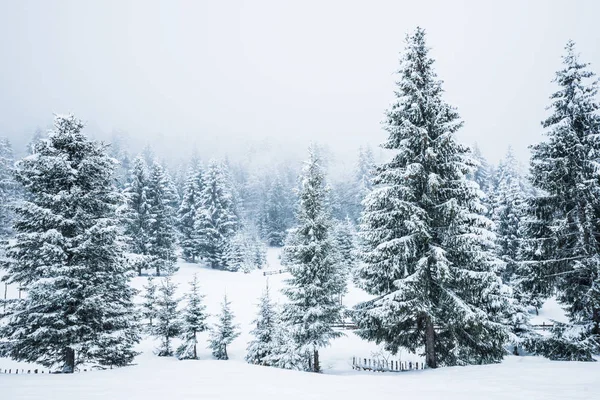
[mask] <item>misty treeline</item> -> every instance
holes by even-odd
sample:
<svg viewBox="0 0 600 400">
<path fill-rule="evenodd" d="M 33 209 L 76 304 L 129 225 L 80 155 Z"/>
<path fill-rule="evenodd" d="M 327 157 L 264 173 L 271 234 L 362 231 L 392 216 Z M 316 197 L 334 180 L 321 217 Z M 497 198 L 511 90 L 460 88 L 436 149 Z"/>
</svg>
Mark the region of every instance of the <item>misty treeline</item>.
<svg viewBox="0 0 600 400">
<path fill-rule="evenodd" d="M 193 158 L 176 166 L 160 163 L 149 146 L 138 156 L 119 144 L 105 145 L 86 138 L 82 122 L 73 116 L 57 116 L 51 133 L 33 138 L 28 155 L 14 164 L 8 141 L 1 141 L 0 158 L 4 281 L 27 289 L 25 299 L 6 301 L 0 333 L 5 353 L 17 359 L 62 366 L 69 372 L 81 361 L 114 366 L 130 364 L 141 331 L 129 281 L 132 274 L 169 275 L 177 271 L 177 258 L 223 270 L 248 272 L 266 265 L 266 246 L 283 246 L 282 261 L 290 273 L 282 306 L 272 304 L 268 291 L 263 295 L 246 360 L 255 364 L 320 371 L 319 349 L 342 334 L 333 327 L 346 315 L 356 321 L 358 336 L 381 344 L 394 355 L 402 348 L 424 354 L 428 367 L 501 362 L 505 354 L 538 354 L 557 360 L 591 361 L 600 351 L 600 153 L 597 81 L 589 66 L 580 59 L 573 42 L 568 43 L 555 79 L 557 90 L 550 98 L 548 118 L 541 123 L 546 139 L 532 147 L 528 173 L 518 163 L 510 149 L 497 167 L 489 164 L 477 149 L 460 144 L 454 135 L 463 125 L 457 110 L 444 101 L 442 83 L 436 74 L 422 28 L 407 36 L 399 70 L 394 102 L 385 114 L 387 160 L 375 160 L 369 147 L 360 149 L 352 178 L 337 182 L 327 175 L 327 155 L 317 146 L 312 146 L 304 166 L 284 162 L 257 169 L 250 163 Z M 196 358 L 196 334 L 207 329 L 196 280 L 192 284 L 183 315 L 172 299 L 174 290 L 167 277 L 159 290 L 150 283 L 146 288 L 143 318 L 163 340 L 161 353 Z M 212 332 L 211 347 L 216 358 L 227 359 L 227 344 L 239 334 L 226 298 L 217 326 Z M 546 299 L 555 296 L 566 312 L 568 323 L 554 322 L 550 334 L 535 332 L 530 321 Z M 350 281 L 374 297 L 350 310 L 344 310 L 339 301 Z M 184 335 L 184 347 L 173 351 L 170 339 Z"/>
</svg>

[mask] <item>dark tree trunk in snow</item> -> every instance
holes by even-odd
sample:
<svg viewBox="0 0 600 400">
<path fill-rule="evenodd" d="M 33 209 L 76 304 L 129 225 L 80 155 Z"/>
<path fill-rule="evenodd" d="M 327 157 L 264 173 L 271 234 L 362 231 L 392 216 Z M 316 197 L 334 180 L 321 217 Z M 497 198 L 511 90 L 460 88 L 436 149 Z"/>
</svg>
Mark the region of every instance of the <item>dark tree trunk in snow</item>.
<svg viewBox="0 0 600 400">
<path fill-rule="evenodd" d="M 316 349 L 314 350 L 314 354 L 313 371 L 316 372 L 320 372 L 319 355 L 318 350 Z"/>
<path fill-rule="evenodd" d="M 437 368 L 437 363 L 435 349 L 435 334 L 433 322 L 429 316 L 427 316 L 425 321 L 426 327 L 425 325 L 426 333 L 425 347 L 426 353 L 426 364 L 428 368 Z"/>
<path fill-rule="evenodd" d="M 75 350 L 69 347 L 65 349 L 65 364 L 63 372 L 68 373 L 73 373 L 75 368 Z"/>
<path fill-rule="evenodd" d="M 592 312 L 593 314 L 593 323 L 592 334 L 596 335 L 600 335 L 600 309 L 594 307 Z"/>
</svg>

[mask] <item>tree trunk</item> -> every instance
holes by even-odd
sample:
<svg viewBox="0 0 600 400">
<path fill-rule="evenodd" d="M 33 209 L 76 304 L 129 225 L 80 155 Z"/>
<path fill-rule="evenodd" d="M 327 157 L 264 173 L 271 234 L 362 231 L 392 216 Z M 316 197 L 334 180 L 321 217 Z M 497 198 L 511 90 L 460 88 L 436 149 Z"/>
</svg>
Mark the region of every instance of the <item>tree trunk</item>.
<svg viewBox="0 0 600 400">
<path fill-rule="evenodd" d="M 224 355 L 224 360 L 228 360 L 227 348 L 225 344 L 223 347 Z"/>
<path fill-rule="evenodd" d="M 435 334 L 433 322 L 430 316 L 427 316 L 425 321 L 426 335 L 425 345 L 426 357 L 426 364 L 428 368 L 437 368 L 437 364 L 435 348 Z"/>
<path fill-rule="evenodd" d="M 320 373 L 319 355 L 319 354 L 317 349 L 314 349 L 313 355 L 314 353 L 313 371 L 318 373 L 319 371 Z"/>
<path fill-rule="evenodd" d="M 65 350 L 65 364 L 63 370 L 63 372 L 68 373 L 73 373 L 75 368 L 75 350 L 69 347 L 68 346 Z"/>
<path fill-rule="evenodd" d="M 594 325 L 592 329 L 592 334 L 596 335 L 600 335 L 600 309 L 596 308 L 591 309 L 593 314 L 592 313 L 593 323 Z"/>
<path fill-rule="evenodd" d="M 194 341 L 193 354 L 193 358 L 196 359 L 197 359 L 197 345 L 196 332 L 194 332 Z"/>
<path fill-rule="evenodd" d="M 160 276 L 160 268 L 158 264 L 157 263 L 156 270 L 156 276 Z"/>
</svg>

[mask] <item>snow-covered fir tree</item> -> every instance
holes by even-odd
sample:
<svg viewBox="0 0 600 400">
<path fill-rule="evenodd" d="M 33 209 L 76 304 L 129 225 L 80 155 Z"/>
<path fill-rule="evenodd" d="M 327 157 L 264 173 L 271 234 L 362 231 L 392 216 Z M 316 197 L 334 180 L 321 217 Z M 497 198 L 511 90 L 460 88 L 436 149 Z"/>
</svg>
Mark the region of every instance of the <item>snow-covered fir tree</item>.
<svg viewBox="0 0 600 400">
<path fill-rule="evenodd" d="M 149 222 L 148 241 L 148 253 L 150 257 L 149 267 L 155 270 L 157 275 L 172 273 L 176 268 L 175 264 L 176 260 L 175 245 L 176 247 L 175 222 L 173 204 L 174 194 L 171 189 L 168 175 L 162 166 L 155 162 L 150 172 L 148 182 L 147 199 L 151 218 Z"/>
<path fill-rule="evenodd" d="M 504 262 L 503 267 L 499 272 L 503 282 L 511 286 L 511 306 L 504 315 L 506 323 L 511 329 L 508 342 L 512 345 L 512 352 L 516 355 L 522 354 L 522 347 L 536 336 L 530 325 L 530 318 L 527 307 L 533 305 L 531 299 L 521 286 L 520 281 L 520 264 L 522 253 L 523 233 L 523 222 L 526 212 L 526 186 L 525 181 L 520 172 L 519 167 L 510 147 L 508 152 L 495 171 L 495 175 L 492 179 L 494 186 L 490 193 L 489 200 L 491 217 L 494 222 L 494 232 L 496 236 L 496 252 L 499 258 Z"/>
<path fill-rule="evenodd" d="M 15 204 L 19 196 L 19 191 L 14 176 L 14 158 L 12 146 L 9 140 L 1 137 L 0 142 L 0 239 L 5 239 L 11 234 L 12 230 L 13 215 L 12 208 Z"/>
<path fill-rule="evenodd" d="M 121 207 L 119 211 L 130 252 L 139 256 L 136 260 L 134 267 L 140 276 L 144 269 L 148 268 L 150 259 L 149 252 L 149 237 L 151 228 L 152 216 L 148 199 L 149 181 L 147 166 L 142 157 L 137 157 L 133 162 L 133 166 L 130 172 L 129 183 L 123 193 L 125 200 L 125 204 Z"/>
<path fill-rule="evenodd" d="M 204 296 L 200 293 L 199 282 L 195 273 L 193 279 L 190 283 L 190 287 L 189 292 L 185 295 L 186 305 L 182 312 L 181 321 L 181 336 L 183 340 L 183 344 L 177 349 L 177 357 L 180 359 L 198 359 L 197 350 L 197 345 L 198 341 L 197 334 L 208 330 L 208 326 L 206 320 L 208 316 L 206 312 L 206 307 L 203 302 Z"/>
<path fill-rule="evenodd" d="M 177 285 L 167 276 L 161 283 L 156 300 L 156 322 L 153 327 L 153 334 L 161 340 L 160 346 L 157 350 L 158 356 L 173 356 L 172 340 L 180 335 L 182 327 L 178 312 L 179 299 L 175 295 Z"/>
<path fill-rule="evenodd" d="M 305 370 L 308 368 L 306 356 L 298 346 L 294 339 L 291 327 L 284 323 L 281 323 L 275 331 L 273 341 L 273 349 L 266 361 L 269 366 L 283 369 L 298 370 Z"/>
<path fill-rule="evenodd" d="M 355 273 L 358 262 L 357 240 L 356 239 L 357 233 L 354 225 L 351 219 L 348 217 L 345 221 L 339 222 L 334 226 L 333 233 L 333 237 L 338 258 L 337 262 L 339 273 L 343 278 L 344 282 L 344 288 L 342 294 L 345 294 L 347 285 L 346 281 Z"/>
<path fill-rule="evenodd" d="M 38 142 L 42 140 L 46 136 L 42 131 L 42 130 L 38 128 L 35 132 L 31 139 L 28 143 L 26 147 L 27 156 L 35 153 L 35 147 Z"/>
<path fill-rule="evenodd" d="M 473 179 L 479 186 L 487 198 L 497 183 L 494 178 L 495 174 L 493 168 L 482 154 L 476 142 L 472 150 L 472 157 L 476 162 L 474 171 L 469 174 L 469 177 Z"/>
<path fill-rule="evenodd" d="M 117 160 L 118 164 L 115 171 L 115 180 L 117 187 L 121 190 L 127 187 L 129 183 L 131 164 L 131 158 L 127 148 L 126 135 L 120 132 L 114 132 L 111 138 L 109 152 L 110 156 Z"/>
<path fill-rule="evenodd" d="M 0 334 L 10 342 L 8 355 L 20 361 L 34 362 L 49 367 L 61 367 L 64 372 L 73 372 L 79 363 L 121 366 L 130 363 L 135 355 L 132 347 L 139 341 L 133 297 L 136 291 L 129 286 L 129 276 L 119 239 L 119 227 L 116 210 L 121 197 L 113 186 L 114 161 L 107 156 L 106 146 L 88 140 L 82 132 L 83 123 L 72 115 L 56 116 L 53 129 L 48 138 L 37 143 L 33 154 L 20 161 L 17 166 L 16 178 L 25 190 L 25 200 L 16 207 L 15 240 L 7 249 L 6 281 L 26 288 L 27 296 L 16 304 L 12 314 L 1 324 Z"/>
<path fill-rule="evenodd" d="M 248 345 L 247 349 L 246 360 L 248 363 L 275 367 L 284 369 L 305 370 L 306 360 L 303 354 L 299 350 L 292 336 L 289 326 L 282 321 L 276 305 L 272 302 L 268 286 L 260 299 L 259 307 L 257 316 L 254 321 L 255 327 L 251 332 L 254 337 Z"/>
<path fill-rule="evenodd" d="M 248 363 L 269 366 L 272 358 L 277 351 L 276 346 L 276 336 L 280 323 L 277 311 L 271 299 L 268 285 L 259 300 L 258 311 L 256 318 L 253 322 L 254 327 L 251 333 L 253 338 L 249 343 L 247 349 L 247 353 L 245 358 Z"/>
<path fill-rule="evenodd" d="M 238 219 L 234 211 L 234 205 L 227 177 L 221 164 L 214 160 L 209 163 L 204 175 L 204 187 L 202 191 L 196 216 L 195 227 L 197 233 L 200 238 L 199 249 L 199 255 L 209 262 L 212 268 L 223 268 L 225 264 L 224 255 L 227 244 L 238 228 Z"/>
<path fill-rule="evenodd" d="M 143 301 L 141 305 L 142 311 L 142 315 L 147 321 L 148 325 L 148 329 L 151 333 L 153 329 L 153 322 L 156 321 L 157 311 L 157 287 L 152 276 L 149 276 L 146 285 L 143 286 Z"/>
<path fill-rule="evenodd" d="M 188 170 L 187 176 L 183 192 L 183 196 L 181 204 L 178 210 L 177 222 L 180 233 L 180 245 L 182 249 L 184 258 L 189 262 L 195 263 L 199 248 L 199 237 L 198 232 L 195 227 L 196 216 L 200 201 L 201 191 L 203 187 L 202 180 L 202 171 L 199 165 L 192 163 Z"/>
<path fill-rule="evenodd" d="M 309 152 L 309 159 L 304 168 L 297 215 L 298 225 L 292 230 L 290 239 L 284 248 L 284 259 L 292 276 L 287 282 L 287 287 L 283 290 L 289 300 L 284 309 L 284 318 L 291 328 L 294 339 L 306 357 L 308 368 L 315 372 L 320 372 L 319 349 L 329 344 L 330 340 L 342 335 L 333 329 L 332 325 L 340 320 L 341 308 L 338 300 L 345 287 L 339 272 L 336 253 L 331 233 L 332 227 L 326 204 L 327 191 L 319 157 L 312 145 Z"/>
<path fill-rule="evenodd" d="M 272 246 L 282 246 L 288 229 L 291 223 L 289 197 L 283 182 L 279 175 L 275 175 L 268 190 L 265 202 L 265 207 L 262 224 L 263 230 L 263 234 L 268 244 Z"/>
<path fill-rule="evenodd" d="M 569 41 L 566 46 L 562 69 L 557 72 L 555 80 L 559 88 L 551 97 L 551 114 L 543 123 L 546 139 L 531 148 L 532 154 L 530 168 L 532 183 L 541 192 L 531 202 L 530 219 L 527 224 L 528 247 L 527 252 L 531 257 L 524 262 L 530 274 L 530 280 L 544 282 L 557 290 L 558 300 L 565 309 L 569 318 L 569 324 L 557 324 L 552 337 L 538 343 L 536 351 L 552 359 L 590 361 L 593 355 L 600 352 L 600 187 L 598 163 L 600 156 L 600 127 L 599 104 L 597 98 L 597 79 L 586 63 L 581 61 L 573 43 Z"/>
<path fill-rule="evenodd" d="M 260 239 L 257 234 L 247 228 L 243 228 L 234 234 L 227 243 L 224 255 L 224 269 L 231 271 L 242 271 L 247 273 L 253 270 L 262 268 L 266 262 L 266 248 L 264 244 Z"/>
<path fill-rule="evenodd" d="M 214 357 L 219 360 L 228 360 L 227 346 L 231 344 L 240 334 L 238 325 L 233 323 L 234 315 L 230 308 L 230 303 L 225 294 L 222 304 L 221 312 L 217 315 L 218 321 L 212 329 L 210 333 L 209 346 Z"/>
<path fill-rule="evenodd" d="M 359 154 L 356 168 L 355 177 L 356 193 L 354 202 L 356 205 L 349 215 L 353 222 L 358 222 L 363 208 L 362 203 L 372 189 L 372 182 L 375 165 L 373 152 L 370 146 L 361 146 L 359 149 Z"/>
<path fill-rule="evenodd" d="M 522 222 L 526 212 L 526 197 L 523 179 L 519 171 L 518 164 L 510 148 L 497 168 L 495 176 L 495 186 L 491 193 L 490 199 L 491 209 L 491 216 L 494 223 L 494 232 L 496 236 L 497 254 L 505 263 L 502 273 L 503 282 L 511 283 L 514 279 L 521 253 L 522 235 Z"/>
<path fill-rule="evenodd" d="M 386 350 L 394 354 L 402 347 L 414 352 L 423 348 L 427 367 L 499 362 L 504 354 L 503 345 L 507 337 L 507 328 L 503 325 L 501 312 L 510 306 L 506 290 L 496 272 L 499 263 L 493 251 L 494 240 L 490 221 L 482 215 L 486 210 L 480 204 L 478 184 L 465 178 L 476 167 L 468 148 L 457 143 L 453 135 L 462 125 L 457 112 L 443 100 L 442 82 L 437 78 L 425 39 L 425 30 L 418 28 L 406 38 L 406 48 L 401 60 L 395 102 L 387 113 L 386 126 L 388 138 L 383 147 L 394 152 L 393 159 L 377 168 L 373 190 L 366 199 L 360 230 L 363 247 L 362 263 L 358 270 L 361 286 L 377 298 L 357 306 L 355 314 L 359 336 L 383 344 Z"/>
</svg>

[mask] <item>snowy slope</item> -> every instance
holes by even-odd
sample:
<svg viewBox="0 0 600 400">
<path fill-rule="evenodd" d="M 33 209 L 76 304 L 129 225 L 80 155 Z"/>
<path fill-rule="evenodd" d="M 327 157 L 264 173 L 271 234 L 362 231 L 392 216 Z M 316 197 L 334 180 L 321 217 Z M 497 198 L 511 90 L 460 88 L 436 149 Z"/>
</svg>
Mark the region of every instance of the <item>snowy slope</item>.
<svg viewBox="0 0 600 400">
<path fill-rule="evenodd" d="M 281 289 L 288 274 L 264 276 L 261 270 L 248 274 L 219 271 L 195 264 L 180 263 L 180 269 L 172 278 L 179 285 L 178 294 L 183 296 L 194 273 L 198 275 L 209 313 L 217 314 L 224 293 L 230 299 L 237 323 L 241 325 L 242 335 L 229 347 L 230 361 L 214 361 L 205 345 L 208 334 L 200 335 L 199 361 L 178 361 L 173 358 L 159 358 L 152 353 L 158 342 L 148 337 L 137 348 L 143 353 L 135 359 L 137 365 L 110 371 L 83 372 L 70 376 L 50 375 L 0 375 L 0 399 L 143 399 L 162 399 L 168 396 L 174 399 L 228 399 L 240 396 L 250 399 L 282 398 L 287 400 L 304 399 L 370 398 L 467 399 L 525 398 L 530 399 L 564 399 L 593 398 L 592 393 L 600 394 L 600 364 L 552 362 L 536 357 L 517 358 L 509 357 L 500 365 L 448 368 L 432 371 L 415 371 L 398 374 L 357 372 L 351 369 L 352 356 L 368 358 L 379 349 L 376 345 L 362 340 L 350 331 L 345 331 L 346 336 L 334 341 L 330 347 L 322 350 L 324 374 L 320 375 L 248 365 L 243 361 L 258 298 L 268 281 L 275 299 L 282 301 Z M 552 301 L 540 311 L 539 321 L 564 318 L 557 304 Z M 369 298 L 369 295 L 353 286 L 344 300 L 347 307 Z M 32 369 L 37 367 L 0 358 L 0 370 L 17 368 Z M 268 269 L 279 270 L 278 249 L 268 249 Z M 147 277 L 136 277 L 132 284 L 139 289 L 146 283 Z M 417 355 L 402 353 L 397 358 L 414 361 L 421 360 Z M 17 297 L 18 291 L 11 286 L 8 297 Z"/>
<path fill-rule="evenodd" d="M 273 399 L 296 400 L 319 399 L 361 399 L 475 400 L 515 399 L 540 400 L 563 399 L 595 399 L 600 395 L 600 367 L 596 364 L 552 362 L 537 358 L 523 358 L 509 357 L 504 363 L 496 365 L 446 368 L 393 374 L 359 373 L 351 375 L 322 375 L 249 365 L 236 361 L 182 361 L 155 358 L 145 360 L 143 365 L 114 370 L 65 375 L 0 375 L 0 398 L 8 400 L 67 399 L 139 400 L 234 399 L 262 400 Z"/>
</svg>

